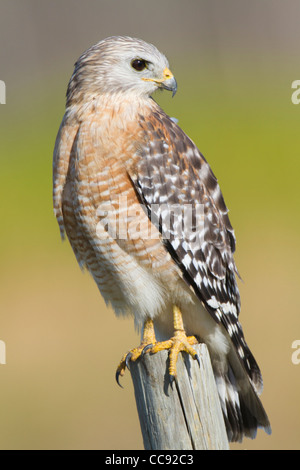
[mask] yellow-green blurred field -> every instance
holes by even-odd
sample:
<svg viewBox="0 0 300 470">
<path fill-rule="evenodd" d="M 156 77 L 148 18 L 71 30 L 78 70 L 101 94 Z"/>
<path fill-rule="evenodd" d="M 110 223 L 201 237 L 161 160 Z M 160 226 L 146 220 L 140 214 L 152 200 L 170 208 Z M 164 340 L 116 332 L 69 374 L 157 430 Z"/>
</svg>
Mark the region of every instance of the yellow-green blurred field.
<svg viewBox="0 0 300 470">
<path fill-rule="evenodd" d="M 53 51 L 52 67 L 47 74 L 36 73 L 21 80 L 7 81 L 7 105 L 0 105 L 0 185 L 1 207 L 0 252 L 0 340 L 6 341 L 7 365 L 0 365 L 0 449 L 142 449 L 142 442 L 129 373 L 123 380 L 124 390 L 117 387 L 114 377 L 115 368 L 123 353 L 139 341 L 131 320 L 117 319 L 105 306 L 90 276 L 81 273 L 68 242 L 61 244 L 58 228 L 52 212 L 52 153 L 56 135 L 64 110 L 64 94 L 76 57 L 92 43 L 96 32 L 95 27 L 71 56 L 57 64 Z M 271 437 L 259 432 L 256 441 L 245 440 L 242 445 L 232 445 L 233 449 L 300 449 L 300 367 L 291 363 L 292 342 L 300 337 L 300 259 L 299 244 L 300 106 L 291 103 L 291 82 L 300 78 L 299 63 L 289 49 L 260 53 L 259 44 L 255 48 L 232 54 L 227 50 L 219 57 L 172 51 L 171 67 L 178 81 L 179 89 L 174 99 L 167 93 L 155 95 L 157 100 L 171 116 L 178 118 L 181 126 L 196 143 L 211 165 L 220 182 L 237 238 L 236 260 L 243 282 L 239 283 L 242 299 L 241 319 L 248 342 L 262 369 L 265 386 L 262 399 L 271 421 L 273 432 Z M 152 41 L 168 55 L 160 29 L 159 42 L 153 37 Z M 128 20 L 126 34 L 142 36 Z M 0 68 L 0 79 L 6 79 L 5 70 Z M 143 12 L 134 12 L 145 21 Z M 176 27 L 170 32 L 176 40 Z M 105 37 L 99 29 L 98 40 Z M 185 25 L 188 45 L 189 29 Z M 126 0 L 130 9 L 134 3 Z M 97 8 L 92 1 L 90 8 Z"/>
</svg>

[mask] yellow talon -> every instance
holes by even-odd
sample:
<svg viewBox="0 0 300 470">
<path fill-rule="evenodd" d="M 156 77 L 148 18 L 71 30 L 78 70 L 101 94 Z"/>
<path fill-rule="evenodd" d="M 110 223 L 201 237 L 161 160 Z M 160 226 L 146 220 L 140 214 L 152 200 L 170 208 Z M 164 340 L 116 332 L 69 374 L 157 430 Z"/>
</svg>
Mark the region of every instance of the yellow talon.
<svg viewBox="0 0 300 470">
<path fill-rule="evenodd" d="M 171 383 L 177 375 L 176 365 L 179 353 L 182 352 L 186 352 L 199 362 L 199 359 L 196 352 L 191 346 L 198 343 L 197 339 L 193 336 L 187 337 L 184 330 L 175 330 L 174 336 L 168 340 L 163 342 L 158 342 L 151 348 L 150 353 L 153 354 L 162 350 L 170 350 L 169 355 L 169 372 Z"/>
<path fill-rule="evenodd" d="M 144 331 L 142 343 L 139 347 L 133 349 L 124 355 L 117 369 L 116 376 L 116 380 L 120 386 L 119 377 L 124 375 L 126 367 L 129 367 L 129 361 L 135 361 L 147 352 L 154 354 L 162 350 L 170 350 L 169 355 L 169 371 L 171 384 L 177 375 L 176 366 L 178 356 L 181 351 L 186 352 L 189 354 L 200 363 L 198 355 L 192 346 L 198 342 L 194 336 L 187 336 L 184 329 L 181 311 L 177 306 L 173 306 L 174 326 L 174 336 L 168 340 L 160 342 L 156 341 L 153 322 L 152 320 L 146 320 L 144 327 Z"/>
<path fill-rule="evenodd" d="M 126 353 L 122 358 L 117 369 L 116 374 L 116 379 L 117 383 L 121 386 L 119 382 L 119 377 L 124 375 L 126 368 L 129 368 L 129 361 L 135 361 L 150 349 L 156 342 L 153 321 L 149 319 L 145 322 L 144 327 L 143 340 L 139 347 L 133 349 Z"/>
</svg>

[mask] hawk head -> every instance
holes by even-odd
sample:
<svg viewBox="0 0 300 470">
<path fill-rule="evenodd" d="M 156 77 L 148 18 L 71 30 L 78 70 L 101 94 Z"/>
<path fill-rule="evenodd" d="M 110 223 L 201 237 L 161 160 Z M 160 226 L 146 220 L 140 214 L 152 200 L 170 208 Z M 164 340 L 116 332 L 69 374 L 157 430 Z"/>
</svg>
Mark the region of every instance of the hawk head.
<svg viewBox="0 0 300 470">
<path fill-rule="evenodd" d="M 69 83 L 67 94 L 67 103 L 73 101 L 75 96 L 78 101 L 79 95 L 84 96 L 85 100 L 91 95 L 96 96 L 100 94 L 111 93 L 129 93 L 133 92 L 137 97 L 149 97 L 156 89 L 161 88 L 173 91 L 173 97 L 177 89 L 177 83 L 169 67 L 168 59 L 154 46 L 141 40 L 128 37 L 114 36 L 105 39 L 90 48 L 82 54 L 76 63 L 74 71 Z"/>
</svg>

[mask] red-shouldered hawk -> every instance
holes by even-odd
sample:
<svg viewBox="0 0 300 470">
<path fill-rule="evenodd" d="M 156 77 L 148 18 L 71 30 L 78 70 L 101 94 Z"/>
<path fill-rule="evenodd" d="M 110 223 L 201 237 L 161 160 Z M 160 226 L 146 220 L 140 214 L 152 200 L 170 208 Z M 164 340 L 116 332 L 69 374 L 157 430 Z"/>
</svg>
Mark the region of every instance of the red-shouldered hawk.
<svg viewBox="0 0 300 470">
<path fill-rule="evenodd" d="M 117 371 L 117 378 L 123 374 L 128 361 L 134 360 L 147 351 L 170 350 L 170 377 L 176 377 L 176 362 L 179 351 L 187 351 L 194 359 L 198 359 L 193 347 L 197 339 L 206 343 L 209 351 L 229 439 L 238 442 L 245 436 L 254 438 L 259 426 L 270 432 L 269 420 L 258 397 L 262 390 L 262 377 L 258 366 L 246 343 L 238 317 L 240 309 L 240 298 L 236 280 L 237 271 L 233 256 L 235 249 L 235 237 L 219 185 L 207 162 L 196 146 L 172 119 L 168 117 L 150 96 L 159 88 L 176 92 L 177 85 L 166 58 L 157 48 L 140 40 L 127 37 L 110 37 L 89 48 L 77 61 L 67 91 L 66 111 L 59 130 L 54 151 L 54 209 L 62 236 L 66 233 L 80 266 L 89 270 L 107 304 L 111 305 L 117 314 L 132 314 L 137 326 L 143 329 L 142 343 L 123 357 Z"/>
</svg>

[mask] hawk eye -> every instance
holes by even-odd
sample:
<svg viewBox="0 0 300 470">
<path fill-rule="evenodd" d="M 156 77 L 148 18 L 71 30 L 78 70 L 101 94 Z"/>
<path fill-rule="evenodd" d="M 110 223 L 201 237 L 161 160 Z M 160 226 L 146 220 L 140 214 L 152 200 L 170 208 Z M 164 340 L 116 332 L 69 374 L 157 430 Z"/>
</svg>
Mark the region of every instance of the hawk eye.
<svg viewBox="0 0 300 470">
<path fill-rule="evenodd" d="M 147 69 L 147 64 L 145 60 L 141 59 L 135 59 L 131 62 L 131 66 L 137 71 L 143 71 L 146 67 Z"/>
</svg>

